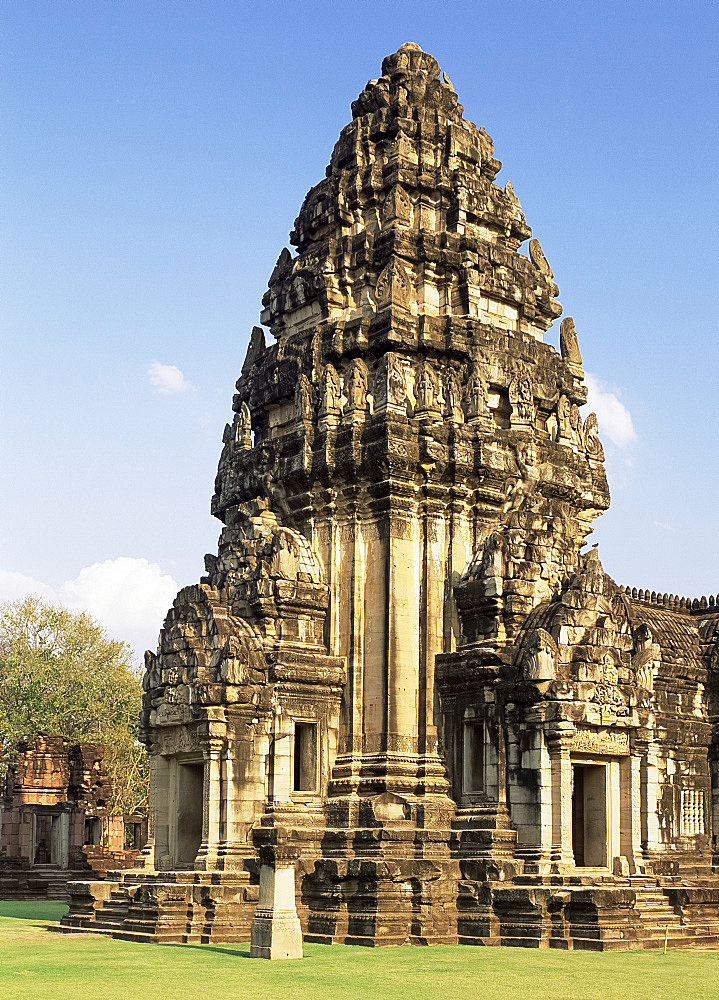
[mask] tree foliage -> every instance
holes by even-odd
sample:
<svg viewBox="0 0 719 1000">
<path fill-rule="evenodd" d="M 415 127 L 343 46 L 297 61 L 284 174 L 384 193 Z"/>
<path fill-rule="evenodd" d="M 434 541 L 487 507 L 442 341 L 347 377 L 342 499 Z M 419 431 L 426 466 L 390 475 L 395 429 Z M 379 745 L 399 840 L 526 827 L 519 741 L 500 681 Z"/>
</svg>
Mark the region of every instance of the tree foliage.
<svg viewBox="0 0 719 1000">
<path fill-rule="evenodd" d="M 106 748 L 104 761 L 114 785 L 113 812 L 131 812 L 146 805 L 149 767 L 144 749 L 137 741 L 136 734 L 142 694 L 140 674 L 132 664 L 130 647 L 126 643 L 109 640 L 102 628 L 85 612 L 75 612 L 31 596 L 16 602 L 0 605 L 0 762 L 5 764 L 17 741 L 42 733 L 60 735 L 74 741 L 101 742 Z"/>
</svg>

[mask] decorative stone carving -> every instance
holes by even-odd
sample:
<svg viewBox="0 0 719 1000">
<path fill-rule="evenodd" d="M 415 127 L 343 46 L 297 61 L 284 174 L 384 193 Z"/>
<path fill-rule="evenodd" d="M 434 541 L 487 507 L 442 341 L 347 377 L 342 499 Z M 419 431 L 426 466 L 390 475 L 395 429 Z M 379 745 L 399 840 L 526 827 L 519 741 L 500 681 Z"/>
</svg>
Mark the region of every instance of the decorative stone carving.
<svg viewBox="0 0 719 1000">
<path fill-rule="evenodd" d="M 516 511 L 521 508 L 536 489 L 541 477 L 541 465 L 536 446 L 531 442 L 517 444 L 514 450 L 515 463 L 519 474 L 518 478 L 508 482 L 505 503 L 503 509 L 505 515 L 512 511 Z"/>
<path fill-rule="evenodd" d="M 407 308 L 410 301 L 410 283 L 406 270 L 394 256 L 379 275 L 375 289 L 375 298 L 378 309 L 391 304 Z"/>
<path fill-rule="evenodd" d="M 558 649 L 556 643 L 550 634 L 540 627 L 532 634 L 524 647 L 522 665 L 523 674 L 528 680 L 540 682 L 552 680 L 556 677 Z"/>
<path fill-rule="evenodd" d="M 300 422 L 311 424 L 313 415 L 312 388 L 310 381 L 306 375 L 301 374 L 298 380 L 295 395 L 295 404 L 297 417 Z"/>
<path fill-rule="evenodd" d="M 251 415 L 250 410 L 246 402 L 242 402 L 240 410 L 235 419 L 235 434 L 234 439 L 237 446 L 242 449 L 250 449 L 252 446 L 252 436 Z"/>
<path fill-rule="evenodd" d="M 558 441 L 570 444 L 573 440 L 571 420 L 571 405 L 566 395 L 562 394 L 559 399 L 557 406 Z"/>
<path fill-rule="evenodd" d="M 367 406 L 368 376 L 368 369 L 363 359 L 355 358 L 350 365 L 349 371 L 345 378 L 345 385 L 347 400 L 345 407 L 345 413 L 364 413 Z"/>
<path fill-rule="evenodd" d="M 573 753 L 583 753 L 600 756 L 627 756 L 630 752 L 628 733 L 622 730 L 611 731 L 591 728 L 577 727 L 571 743 L 571 749 Z"/>
<path fill-rule="evenodd" d="M 242 369 L 242 374 L 247 375 L 266 349 L 265 338 L 264 332 L 261 327 L 253 326 L 250 339 L 244 363 Z"/>
<path fill-rule="evenodd" d="M 384 203 L 382 211 L 382 222 L 386 225 L 396 221 L 404 224 L 408 224 L 410 220 L 411 210 L 411 204 L 408 196 L 404 189 L 400 184 L 396 184 L 391 190 Z"/>
<path fill-rule="evenodd" d="M 319 417 L 335 416 L 339 414 L 341 397 L 341 389 L 339 377 L 333 365 L 328 363 L 324 369 L 322 377 L 322 390 Z"/>
<path fill-rule="evenodd" d="M 598 425 L 597 418 L 595 413 L 590 413 L 586 418 L 582 432 L 585 447 L 588 457 L 593 460 L 599 462 L 604 462 L 604 451 L 598 436 Z"/>
<path fill-rule="evenodd" d="M 541 247 L 538 239 L 534 238 L 529 241 L 529 250 L 531 259 L 537 268 L 548 278 L 553 279 L 554 275 Z"/>
<path fill-rule="evenodd" d="M 570 427 L 570 431 L 572 442 L 579 447 L 583 447 L 582 421 L 579 409 L 576 404 L 571 404 L 569 413 Z"/>
<path fill-rule="evenodd" d="M 520 368 L 511 379 L 508 390 L 510 403 L 512 407 L 512 423 L 525 424 L 531 423 L 534 419 L 535 414 L 534 397 L 531 379 L 526 369 Z"/>
<path fill-rule="evenodd" d="M 626 699 L 621 690 L 618 683 L 619 679 L 618 669 L 611 654 L 607 653 L 602 656 L 599 674 L 600 680 L 595 686 L 595 699 L 600 706 L 602 711 L 620 715 L 626 714 Z"/>
<path fill-rule="evenodd" d="M 646 624 L 642 624 L 636 631 L 634 636 L 635 644 L 635 650 L 632 659 L 632 666 L 634 670 L 637 685 L 651 692 L 654 688 L 654 678 L 659 670 L 661 659 L 661 649 L 653 640 L 652 632 Z"/>
<path fill-rule="evenodd" d="M 415 414 L 439 412 L 439 381 L 436 373 L 429 363 L 424 363 L 417 370 L 415 393 L 417 402 Z"/>
<path fill-rule="evenodd" d="M 462 393 L 459 373 L 449 370 L 445 376 L 445 415 L 456 423 L 464 423 L 464 413 L 462 405 Z"/>
<path fill-rule="evenodd" d="M 397 413 L 406 413 L 407 391 L 404 372 L 401 362 L 395 354 L 388 352 L 379 361 L 375 372 L 374 383 L 375 414 L 385 413 L 388 407 Z"/>
<path fill-rule="evenodd" d="M 567 316 L 562 322 L 560 326 L 560 348 L 562 359 L 570 365 L 581 368 L 582 364 L 582 359 L 578 344 L 577 336 L 573 319 Z"/>
<path fill-rule="evenodd" d="M 478 368 L 474 368 L 470 376 L 465 392 L 465 402 L 467 417 L 468 421 L 472 422 L 485 416 L 488 412 L 487 384 L 485 380 L 482 376 Z"/>
</svg>

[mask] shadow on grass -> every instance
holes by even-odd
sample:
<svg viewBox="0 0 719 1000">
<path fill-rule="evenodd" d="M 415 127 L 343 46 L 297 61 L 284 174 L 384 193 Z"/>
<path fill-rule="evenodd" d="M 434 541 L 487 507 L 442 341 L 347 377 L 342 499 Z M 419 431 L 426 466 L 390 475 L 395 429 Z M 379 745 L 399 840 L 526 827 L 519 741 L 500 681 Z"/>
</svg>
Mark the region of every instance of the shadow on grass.
<svg viewBox="0 0 719 1000">
<path fill-rule="evenodd" d="M 198 950 L 204 953 L 211 952 L 238 958 L 250 959 L 249 944 L 246 950 L 237 950 L 237 948 L 230 945 L 223 947 L 214 946 L 209 944 L 191 944 L 174 943 L 170 944 L 161 944 L 157 947 L 165 948 Z"/>
</svg>

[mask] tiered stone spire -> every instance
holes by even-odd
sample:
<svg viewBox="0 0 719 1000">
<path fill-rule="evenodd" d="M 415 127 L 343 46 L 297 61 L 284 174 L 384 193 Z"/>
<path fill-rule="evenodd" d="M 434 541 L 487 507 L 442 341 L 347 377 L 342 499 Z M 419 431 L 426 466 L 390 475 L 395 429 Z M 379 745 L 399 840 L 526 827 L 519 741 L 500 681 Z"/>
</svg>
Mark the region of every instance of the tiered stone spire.
<svg viewBox="0 0 719 1000">
<path fill-rule="evenodd" d="M 453 86 L 432 57 L 410 42 L 383 61 L 382 76 L 366 84 L 334 149 L 325 177 L 305 198 L 291 238 L 298 253 L 283 250 L 272 273 L 261 319 L 277 340 L 267 347 L 262 329 L 255 328 L 233 405 L 237 416 L 226 429 L 212 510 L 231 527 L 243 520 L 247 503 L 261 497 L 285 523 L 307 536 L 325 571 L 331 594 L 329 651 L 346 657 L 349 671 L 334 790 L 356 788 L 370 757 L 377 788 L 445 792 L 435 730 L 434 656 L 457 645 L 460 626 L 450 592 L 485 536 L 500 530 L 506 560 L 517 569 L 481 607 L 483 635 L 510 635 L 523 614 L 572 570 L 591 521 L 609 503 L 595 418 L 582 422 L 578 408 L 587 399 L 576 336 L 571 319 L 563 324 L 562 358 L 542 337 L 561 310 L 552 273 L 536 239 L 527 257 L 517 250 L 531 234 L 512 186 L 493 183 L 500 166 L 488 134 L 464 119 Z"/>
</svg>

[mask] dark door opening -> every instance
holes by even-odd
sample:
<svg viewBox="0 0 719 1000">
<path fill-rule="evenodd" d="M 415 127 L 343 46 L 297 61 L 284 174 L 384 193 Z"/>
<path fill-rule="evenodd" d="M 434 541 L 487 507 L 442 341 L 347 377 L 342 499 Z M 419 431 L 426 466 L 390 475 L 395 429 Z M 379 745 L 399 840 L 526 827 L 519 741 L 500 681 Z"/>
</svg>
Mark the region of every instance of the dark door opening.
<svg viewBox="0 0 719 1000">
<path fill-rule="evenodd" d="M 192 868 L 202 841 L 204 764 L 200 763 L 183 764 L 178 762 L 177 785 L 176 848 L 175 864 L 179 868 Z"/>
<path fill-rule="evenodd" d="M 606 867 L 608 863 L 607 852 L 607 769 L 605 765 L 588 764 L 584 765 L 573 764 L 572 817 L 572 842 L 574 862 L 577 867 Z"/>
</svg>

